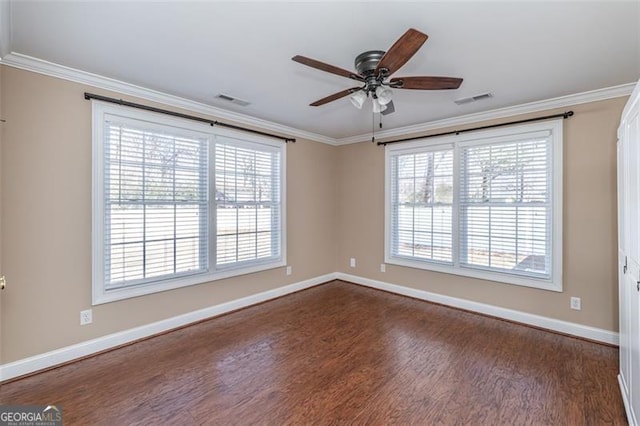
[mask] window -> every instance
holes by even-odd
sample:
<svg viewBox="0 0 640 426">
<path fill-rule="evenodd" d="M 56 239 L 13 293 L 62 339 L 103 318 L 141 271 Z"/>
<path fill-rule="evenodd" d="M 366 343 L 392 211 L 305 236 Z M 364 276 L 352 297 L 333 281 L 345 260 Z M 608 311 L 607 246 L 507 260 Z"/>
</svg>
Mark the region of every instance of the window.
<svg viewBox="0 0 640 426">
<path fill-rule="evenodd" d="M 390 263 L 558 291 L 562 291 L 561 272 L 562 234 L 561 230 L 562 150 L 562 120 L 454 136 L 386 146 L 386 206 L 385 261 Z"/>
<path fill-rule="evenodd" d="M 279 142 L 237 134 L 184 120 L 93 101 L 94 206 L 93 215 L 93 286 L 94 304 L 102 303 L 285 265 L 283 195 L 285 145 Z"/>
<path fill-rule="evenodd" d="M 392 188 L 392 208 L 395 225 L 392 229 L 392 252 L 399 256 L 448 263 L 452 263 L 452 217 L 453 195 L 453 149 L 439 149 L 437 150 L 426 150 L 398 155 L 391 164 L 393 176 L 398 176 Z"/>
<path fill-rule="evenodd" d="M 208 187 L 207 180 L 208 158 L 208 139 L 202 136 L 185 134 L 166 127 L 143 125 L 139 123 L 114 119 L 105 122 L 104 171 L 104 220 L 105 286 L 106 290 L 143 283 L 184 274 L 196 273 L 208 270 L 207 245 Z"/>
<path fill-rule="evenodd" d="M 223 137 L 218 137 L 216 145 L 216 246 L 216 263 L 219 268 L 236 267 L 245 263 L 270 262 L 279 257 L 281 240 L 281 231 L 280 224 L 281 210 L 279 177 L 281 173 L 280 156 L 280 147 L 268 147 Z"/>
</svg>

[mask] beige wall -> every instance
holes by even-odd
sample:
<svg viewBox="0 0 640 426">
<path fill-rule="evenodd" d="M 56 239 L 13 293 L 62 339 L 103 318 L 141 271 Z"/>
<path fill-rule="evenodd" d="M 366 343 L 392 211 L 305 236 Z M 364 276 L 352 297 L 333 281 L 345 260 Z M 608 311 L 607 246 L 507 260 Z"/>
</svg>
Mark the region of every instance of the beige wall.
<svg viewBox="0 0 640 426">
<path fill-rule="evenodd" d="M 3 333 L 1 355 L 5 363 L 123 330 L 335 271 L 336 240 L 334 232 L 335 147 L 303 140 L 287 145 L 287 230 L 288 262 L 293 268 L 293 274 L 287 277 L 283 268 L 96 306 L 93 310 L 94 324 L 80 327 L 79 312 L 91 306 L 91 103 L 83 98 L 84 90 L 116 97 L 122 96 L 70 82 L 0 65 L 2 98 L 6 120 L 2 161 L 2 227 L 6 231 L 2 239 L 4 270 L 10 284 L 4 294 L 0 320 Z"/>
<path fill-rule="evenodd" d="M 563 207 L 564 291 L 560 293 L 398 266 L 387 265 L 386 274 L 379 271 L 384 258 L 384 149 L 368 142 L 339 147 L 337 200 L 339 216 L 337 227 L 340 240 L 337 264 L 339 271 L 428 291 L 587 325 L 614 331 L 618 330 L 616 222 L 616 130 L 626 98 L 619 98 L 562 109 L 537 113 L 531 116 L 540 116 L 572 109 L 576 116 L 564 121 L 564 202 Z M 570 296 L 582 297 L 582 311 L 569 310 Z M 357 258 L 357 268 L 349 268 L 349 257 Z M 491 123 L 477 123 L 469 127 Z M 434 134 L 448 129 L 438 129 Z M 528 118 L 524 116 L 512 119 Z"/>
<path fill-rule="evenodd" d="M 3 270 L 10 284 L 0 299 L 1 364 L 295 282 L 338 271 L 606 329 L 617 331 L 615 164 L 615 133 L 625 98 L 574 106 L 575 116 L 565 122 L 564 171 L 564 293 L 558 293 L 389 265 L 385 274 L 378 271 L 383 258 L 384 224 L 384 149 L 368 142 L 338 147 L 303 140 L 287 145 L 287 227 L 288 263 L 293 266 L 293 276 L 286 276 L 283 268 L 96 306 L 93 325 L 79 326 L 79 311 L 91 307 L 91 107 L 83 98 L 84 90 L 116 97 L 121 95 L 0 65 L 1 114 L 8 122 L 1 126 L 0 154 L 1 215 Z M 568 309 L 570 296 L 582 297 L 583 310 L 579 312 Z M 348 267 L 348 257 L 357 257 L 357 268 Z"/>
</svg>

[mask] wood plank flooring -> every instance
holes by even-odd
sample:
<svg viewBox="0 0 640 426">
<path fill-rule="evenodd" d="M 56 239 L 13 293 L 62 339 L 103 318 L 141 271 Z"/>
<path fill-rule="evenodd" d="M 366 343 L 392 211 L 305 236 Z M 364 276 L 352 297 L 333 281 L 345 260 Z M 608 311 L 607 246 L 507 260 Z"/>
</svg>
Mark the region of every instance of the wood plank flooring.
<svg viewBox="0 0 640 426">
<path fill-rule="evenodd" d="M 363 424 L 582 425 L 627 424 L 616 379 L 618 350 L 613 348 L 342 282 L 336 281 L 204 322 L 57 369 L 3 385 L 0 389 L 1 404 L 61 404 L 66 425 L 239 424 Z"/>
</svg>

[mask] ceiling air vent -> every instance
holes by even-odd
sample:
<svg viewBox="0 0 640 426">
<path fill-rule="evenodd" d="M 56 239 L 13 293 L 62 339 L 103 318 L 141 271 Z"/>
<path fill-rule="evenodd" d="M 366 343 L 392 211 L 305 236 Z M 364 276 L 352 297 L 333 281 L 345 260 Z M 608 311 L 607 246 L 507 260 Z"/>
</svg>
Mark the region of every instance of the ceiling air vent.
<svg viewBox="0 0 640 426">
<path fill-rule="evenodd" d="M 228 95 L 222 94 L 218 94 L 215 98 L 241 106 L 247 106 L 251 103 Z"/>
<path fill-rule="evenodd" d="M 487 92 L 485 93 L 484 93 L 469 97 L 455 100 L 454 103 L 461 105 L 470 103 L 486 99 L 493 97 L 492 93 L 488 92 Z"/>
</svg>

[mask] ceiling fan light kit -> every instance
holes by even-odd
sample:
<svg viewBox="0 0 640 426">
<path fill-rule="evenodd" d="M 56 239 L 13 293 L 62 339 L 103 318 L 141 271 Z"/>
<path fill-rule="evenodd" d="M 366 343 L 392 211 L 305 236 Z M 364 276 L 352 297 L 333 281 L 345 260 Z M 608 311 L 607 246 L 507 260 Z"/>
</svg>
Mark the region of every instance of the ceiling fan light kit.
<svg viewBox="0 0 640 426">
<path fill-rule="evenodd" d="M 380 113 L 386 110 L 387 106 L 380 103 L 378 99 L 374 98 L 373 101 L 373 112 L 376 113 Z"/>
<path fill-rule="evenodd" d="M 381 105 L 387 105 L 392 99 L 392 90 L 387 87 L 385 87 L 381 85 L 381 86 L 377 87 L 376 91 L 375 92 L 376 98 Z"/>
<path fill-rule="evenodd" d="M 351 102 L 356 108 L 361 109 L 363 105 L 367 98 L 367 95 L 362 91 L 358 90 L 350 96 L 350 100 Z"/>
<path fill-rule="evenodd" d="M 428 38 L 426 34 L 414 29 L 409 29 L 398 39 L 388 51 L 374 50 L 363 52 L 355 58 L 356 73 L 300 55 L 294 56 L 292 60 L 317 69 L 352 79 L 361 82 L 362 86 L 349 89 L 333 94 L 310 104 L 310 106 L 320 106 L 338 99 L 348 96 L 355 107 L 361 109 L 367 98 L 371 96 L 373 104 L 373 113 L 382 113 L 387 110 L 386 115 L 396 110 L 392 103 L 392 89 L 431 90 L 457 89 L 464 79 L 449 77 L 427 76 L 404 77 L 388 78 L 401 67 L 415 54 Z"/>
</svg>

